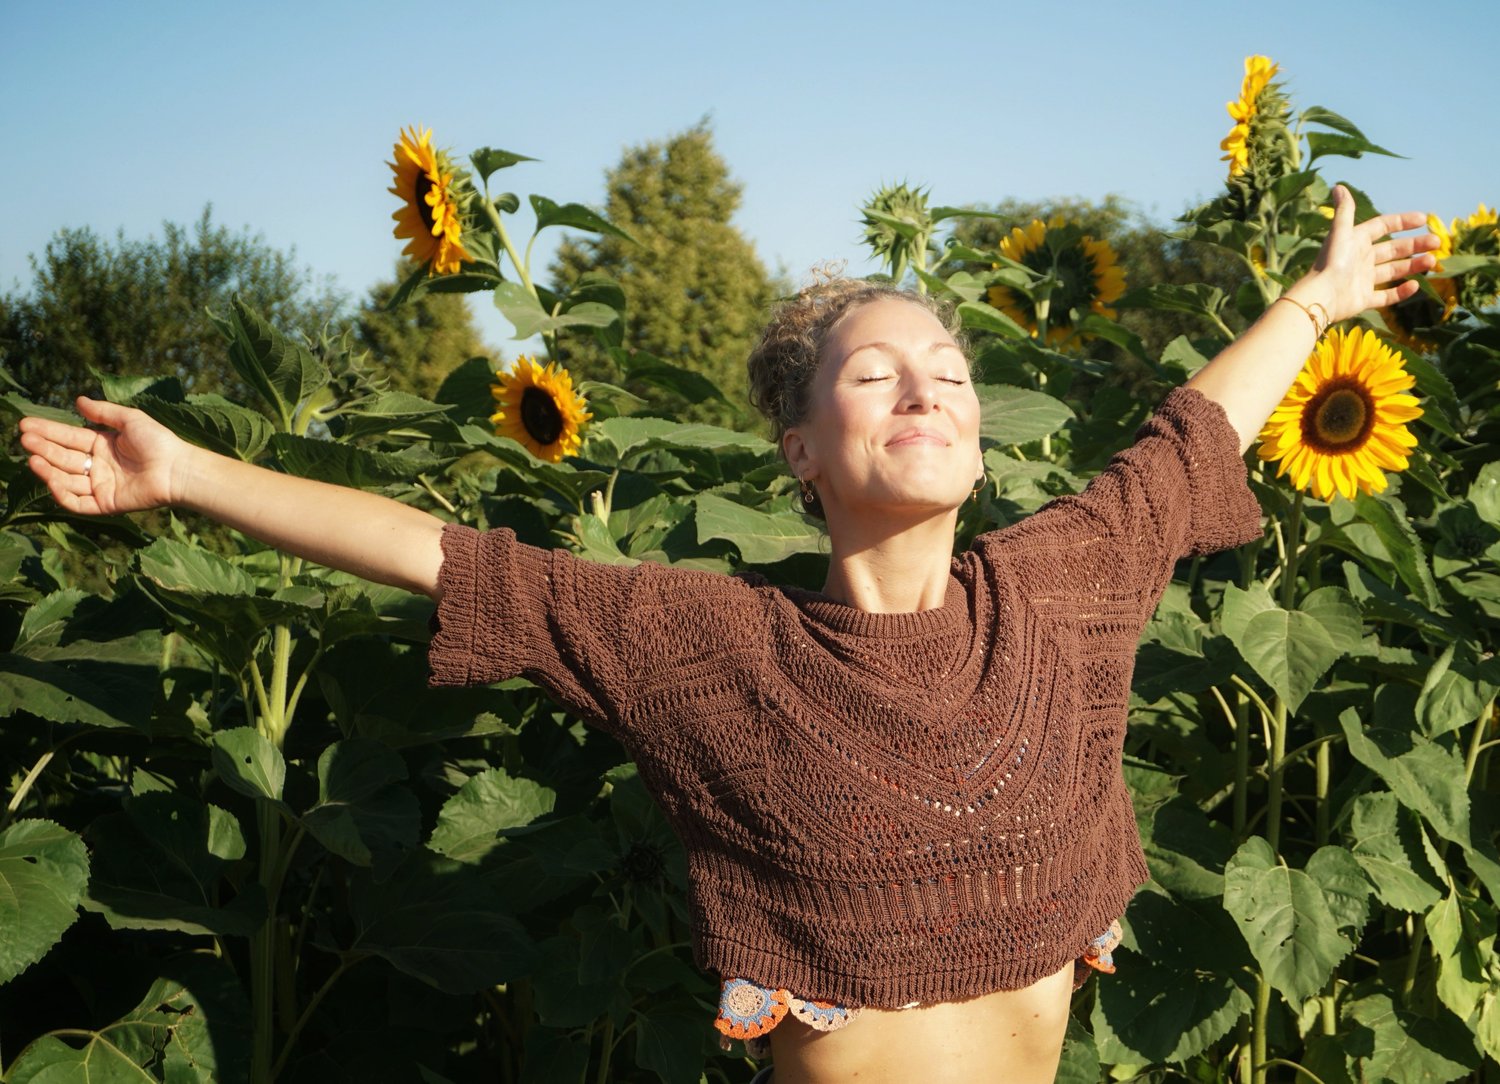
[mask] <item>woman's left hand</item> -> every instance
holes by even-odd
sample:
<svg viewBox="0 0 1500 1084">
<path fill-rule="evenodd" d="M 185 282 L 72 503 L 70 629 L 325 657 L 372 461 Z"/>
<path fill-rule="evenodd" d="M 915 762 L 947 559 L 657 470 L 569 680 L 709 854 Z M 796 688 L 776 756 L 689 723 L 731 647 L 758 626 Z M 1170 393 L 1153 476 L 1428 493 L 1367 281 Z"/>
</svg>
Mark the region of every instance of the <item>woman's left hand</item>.
<svg viewBox="0 0 1500 1084">
<path fill-rule="evenodd" d="M 1342 184 L 1334 186 L 1335 213 L 1332 224 L 1311 272 L 1299 284 L 1309 289 L 1309 298 L 1324 305 L 1331 324 L 1355 316 L 1368 309 L 1390 306 L 1418 292 L 1419 284 L 1406 277 L 1432 268 L 1436 262 L 1430 251 L 1438 246 L 1439 239 L 1430 233 L 1397 238 L 1389 235 L 1426 226 L 1427 217 L 1421 211 L 1381 215 L 1356 224 L 1354 198 Z M 1302 294 L 1295 287 L 1289 293 Z"/>
</svg>

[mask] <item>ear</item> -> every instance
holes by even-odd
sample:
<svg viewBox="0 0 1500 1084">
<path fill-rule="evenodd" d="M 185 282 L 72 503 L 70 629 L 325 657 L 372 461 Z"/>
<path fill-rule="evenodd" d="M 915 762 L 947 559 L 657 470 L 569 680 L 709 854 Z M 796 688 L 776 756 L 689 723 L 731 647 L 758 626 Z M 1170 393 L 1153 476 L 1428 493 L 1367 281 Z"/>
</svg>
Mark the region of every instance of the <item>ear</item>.
<svg viewBox="0 0 1500 1084">
<path fill-rule="evenodd" d="M 812 464 L 812 454 L 799 429 L 794 427 L 785 431 L 781 442 L 783 454 L 794 476 L 799 479 L 805 478 Z"/>
</svg>

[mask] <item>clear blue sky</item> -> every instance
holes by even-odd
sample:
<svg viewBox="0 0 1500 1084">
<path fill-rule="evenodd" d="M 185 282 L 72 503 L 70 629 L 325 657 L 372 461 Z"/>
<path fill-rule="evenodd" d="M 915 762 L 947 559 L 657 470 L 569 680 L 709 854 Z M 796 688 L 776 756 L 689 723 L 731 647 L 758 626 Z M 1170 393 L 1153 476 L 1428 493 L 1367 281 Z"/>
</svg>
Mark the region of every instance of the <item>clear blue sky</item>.
<svg viewBox="0 0 1500 1084">
<path fill-rule="evenodd" d="M 9 165 L 0 176 L 0 290 L 27 289 L 30 254 L 66 225 L 148 236 L 166 219 L 190 223 L 211 200 L 217 222 L 252 229 L 355 297 L 390 272 L 401 246 L 391 236 L 388 158 L 402 125 L 432 126 L 438 143 L 461 153 L 489 144 L 541 158 L 509 171 L 507 186 L 564 201 L 602 202 L 604 172 L 628 145 L 660 138 L 710 116 L 718 148 L 745 189 L 737 222 L 767 263 L 800 278 L 815 261 L 844 257 L 857 275 L 874 270 L 858 243 L 857 204 L 883 180 L 924 183 L 941 204 L 1118 193 L 1161 222 L 1217 191 L 1224 173 L 1217 144 L 1231 124 L 1223 104 L 1238 93 L 1244 55 L 1264 52 L 1279 63 L 1297 106 L 1324 104 L 1360 124 L 1371 139 L 1409 158 L 1336 161 L 1334 175 L 1364 187 L 1384 209 L 1430 209 L 1447 218 L 1500 202 L 1500 150 L 1489 111 L 1496 87 L 1492 8 L 1475 0 L 1423 5 L 1369 2 L 947 4 L 810 2 L 397 4 L 388 0 L 238 4 L 142 0 L 126 3 L 0 0 L 0 99 Z M 508 326 L 486 312 L 485 336 L 503 345 Z"/>
</svg>

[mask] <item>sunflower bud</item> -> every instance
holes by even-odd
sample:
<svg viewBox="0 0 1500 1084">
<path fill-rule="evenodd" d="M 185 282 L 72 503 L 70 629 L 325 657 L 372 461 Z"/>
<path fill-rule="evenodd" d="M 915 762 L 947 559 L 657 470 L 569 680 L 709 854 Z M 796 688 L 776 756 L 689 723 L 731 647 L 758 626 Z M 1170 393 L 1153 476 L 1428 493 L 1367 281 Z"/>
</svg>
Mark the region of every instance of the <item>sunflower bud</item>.
<svg viewBox="0 0 1500 1084">
<path fill-rule="evenodd" d="M 1300 149 L 1297 138 L 1289 126 L 1291 108 L 1280 83 L 1272 82 L 1279 69 L 1268 57 L 1252 56 L 1245 59 L 1245 73 L 1239 98 L 1226 107 L 1235 124 L 1220 145 L 1226 152 L 1222 159 L 1229 163 L 1227 203 L 1231 216 L 1243 222 L 1259 217 L 1265 199 L 1275 181 L 1300 168 Z"/>
<path fill-rule="evenodd" d="M 878 189 L 862 208 L 864 231 L 863 240 L 889 268 L 892 279 L 898 282 L 902 279 L 909 264 L 925 265 L 925 254 L 934 224 L 927 208 L 927 190 L 910 188 L 903 182 Z"/>
</svg>

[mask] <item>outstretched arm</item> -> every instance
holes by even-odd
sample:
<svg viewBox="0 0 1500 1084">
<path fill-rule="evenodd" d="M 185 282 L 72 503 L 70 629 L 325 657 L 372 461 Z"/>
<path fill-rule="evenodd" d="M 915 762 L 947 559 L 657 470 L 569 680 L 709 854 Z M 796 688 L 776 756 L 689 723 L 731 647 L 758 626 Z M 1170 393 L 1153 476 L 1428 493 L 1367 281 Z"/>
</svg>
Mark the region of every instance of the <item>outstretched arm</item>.
<svg viewBox="0 0 1500 1084">
<path fill-rule="evenodd" d="M 107 428 L 95 430 L 32 417 L 20 421 L 22 447 L 30 454 L 29 465 L 63 507 L 74 513 L 108 515 L 170 505 L 198 511 L 281 550 L 382 583 L 437 597 L 443 521 L 422 511 L 378 495 L 278 473 L 214 453 L 185 442 L 143 412 L 104 401 L 80 398 L 77 407 L 87 421 Z"/>
<path fill-rule="evenodd" d="M 1309 308 L 1321 304 L 1331 324 L 1356 315 L 1367 309 L 1391 305 L 1420 289 L 1416 281 L 1399 281 L 1408 275 L 1432 268 L 1435 259 L 1427 253 L 1439 243 L 1431 234 L 1399 238 L 1388 236 L 1425 225 L 1425 215 L 1416 212 L 1382 215 L 1356 225 L 1352 195 L 1341 185 L 1335 187 L 1335 217 L 1314 268 L 1287 290 L 1285 296 Z M 1307 313 L 1293 303 L 1272 304 L 1255 324 L 1187 381 L 1187 385 L 1221 404 L 1240 438 L 1241 453 L 1250 447 L 1298 374 L 1315 342 L 1314 327 Z"/>
</svg>

